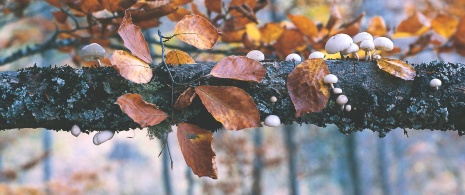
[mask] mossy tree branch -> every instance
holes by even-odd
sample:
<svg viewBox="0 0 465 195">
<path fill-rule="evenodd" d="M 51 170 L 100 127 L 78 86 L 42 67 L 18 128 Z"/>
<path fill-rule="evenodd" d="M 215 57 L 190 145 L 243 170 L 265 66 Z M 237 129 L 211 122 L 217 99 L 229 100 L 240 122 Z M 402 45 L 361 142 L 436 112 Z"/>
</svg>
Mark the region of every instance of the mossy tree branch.
<svg viewBox="0 0 465 195">
<path fill-rule="evenodd" d="M 336 124 L 343 133 L 369 129 L 379 132 L 380 136 L 397 127 L 403 128 L 445 130 L 457 130 L 461 136 L 465 131 L 465 69 L 465 65 L 442 62 L 436 62 L 414 65 L 417 75 L 414 81 L 406 81 L 393 76 L 379 69 L 374 62 L 366 62 L 331 60 L 327 62 L 330 72 L 340 77 L 336 86 L 342 88 L 352 107 L 351 112 L 342 111 L 335 101 L 336 95 L 332 94 L 327 106 L 321 112 L 307 114 L 300 118 L 295 118 L 295 110 L 286 89 L 286 78 L 295 65 L 289 62 L 262 62 L 269 69 L 261 84 L 209 77 L 200 79 L 209 73 L 215 63 L 204 63 L 169 67 L 177 84 L 184 83 L 172 87 L 170 78 L 164 66 L 153 66 L 154 77 L 149 84 L 135 84 L 125 80 L 111 67 L 74 69 L 69 67 L 47 68 L 33 67 L 18 71 L 0 72 L 0 129 L 27 128 L 37 128 L 41 127 L 56 130 L 62 129 L 68 131 L 75 123 L 87 132 L 97 130 L 113 130 L 118 131 L 141 127 L 129 118 L 115 103 L 117 98 L 126 93 L 140 93 L 146 101 L 156 104 L 167 113 L 171 114 L 171 89 L 174 89 L 176 97 L 190 86 L 206 85 L 229 86 L 237 86 L 248 92 L 255 101 L 262 120 L 269 114 L 277 114 L 285 125 L 293 122 L 304 123 L 311 123 L 321 126 L 328 124 Z M 172 123 L 190 122 L 212 130 L 219 128 L 220 124 L 213 119 L 197 98 L 190 106 L 181 111 L 175 111 Z M 443 85 L 437 90 L 429 87 L 429 81 L 433 78 L 442 79 Z M 157 134 L 169 130 L 169 123 L 165 122 L 155 129 Z M 268 102 L 271 95 L 279 98 L 275 104 Z"/>
</svg>

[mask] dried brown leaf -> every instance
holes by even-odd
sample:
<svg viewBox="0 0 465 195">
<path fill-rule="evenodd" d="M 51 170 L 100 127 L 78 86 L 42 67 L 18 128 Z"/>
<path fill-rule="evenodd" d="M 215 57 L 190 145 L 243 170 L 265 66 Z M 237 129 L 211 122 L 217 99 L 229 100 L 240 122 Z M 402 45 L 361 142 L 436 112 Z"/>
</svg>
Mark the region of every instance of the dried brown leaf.
<svg viewBox="0 0 465 195">
<path fill-rule="evenodd" d="M 300 32 L 309 37 L 316 37 L 318 34 L 318 30 L 316 26 L 313 21 L 309 18 L 302 15 L 294 15 L 288 14 L 288 17 Z"/>
<path fill-rule="evenodd" d="M 405 62 L 397 59 L 393 59 L 383 58 L 378 60 L 377 59 L 377 64 L 380 69 L 387 72 L 392 75 L 401 78 L 405 80 L 414 80 L 416 73 L 415 69 L 412 66 Z"/>
<path fill-rule="evenodd" d="M 176 25 L 174 31 L 176 35 L 180 40 L 200 49 L 211 49 L 214 45 L 218 39 L 218 32 L 216 28 L 206 19 L 200 16 L 196 15 L 187 15 L 180 21 Z"/>
<path fill-rule="evenodd" d="M 454 17 L 443 14 L 440 15 L 438 15 L 433 21 L 432 19 L 431 25 L 432 29 L 440 35 L 447 39 L 451 37 L 455 32 L 457 28 L 458 23 L 459 23 L 457 19 Z"/>
<path fill-rule="evenodd" d="M 152 70 L 149 65 L 138 57 L 134 56 L 127 52 L 122 50 L 115 50 L 113 54 L 110 59 L 111 63 L 116 70 L 125 78 L 135 83 L 149 83 L 153 75 Z"/>
<path fill-rule="evenodd" d="M 237 80 L 256 82 L 261 82 L 266 73 L 267 69 L 258 62 L 257 61 L 244 56 L 229 56 L 224 58 L 219 62 L 215 65 L 211 71 L 211 75 L 215 77 L 222 78 L 227 78 Z"/>
<path fill-rule="evenodd" d="M 181 110 L 190 105 L 195 97 L 196 97 L 195 88 L 191 87 L 190 87 L 186 90 L 179 96 L 174 105 L 174 109 L 179 110 Z"/>
<path fill-rule="evenodd" d="M 124 18 L 122 23 L 118 30 L 118 34 L 120 35 L 124 42 L 124 45 L 135 55 L 141 59 L 148 63 L 152 63 L 152 57 L 151 57 L 147 42 L 146 42 L 144 37 L 140 28 L 132 23 L 131 13 L 127 10 L 126 9 Z"/>
<path fill-rule="evenodd" d="M 380 16 L 375 16 L 370 19 L 366 32 L 370 33 L 373 36 L 385 36 L 387 33 L 387 28 L 384 19 Z"/>
<path fill-rule="evenodd" d="M 278 23 L 266 23 L 264 26 L 259 29 L 259 30 L 261 34 L 261 40 L 264 44 L 269 45 L 270 45 L 273 43 L 280 37 L 284 30 Z"/>
<path fill-rule="evenodd" d="M 159 109 L 153 104 L 148 103 L 142 99 L 142 96 L 138 94 L 132 94 L 128 93 L 123 95 L 118 98 L 116 103 L 119 105 L 123 112 L 127 114 L 134 122 L 138 123 L 141 127 L 145 127 L 157 125 L 168 117 L 166 113 Z"/>
<path fill-rule="evenodd" d="M 195 62 L 187 53 L 179 50 L 172 50 L 166 54 L 165 61 L 168 64 L 175 65 L 190 64 L 194 64 Z"/>
<path fill-rule="evenodd" d="M 299 31 L 295 29 L 285 29 L 274 45 L 274 47 L 280 59 L 285 59 L 285 58 L 288 54 L 293 53 L 298 47 L 305 46 L 306 44 L 302 33 Z"/>
<path fill-rule="evenodd" d="M 176 22 L 182 20 L 186 15 L 190 15 L 191 13 L 190 11 L 182 7 L 177 7 L 177 10 L 175 12 L 171 13 L 168 15 L 167 16 L 171 21 Z"/>
</svg>

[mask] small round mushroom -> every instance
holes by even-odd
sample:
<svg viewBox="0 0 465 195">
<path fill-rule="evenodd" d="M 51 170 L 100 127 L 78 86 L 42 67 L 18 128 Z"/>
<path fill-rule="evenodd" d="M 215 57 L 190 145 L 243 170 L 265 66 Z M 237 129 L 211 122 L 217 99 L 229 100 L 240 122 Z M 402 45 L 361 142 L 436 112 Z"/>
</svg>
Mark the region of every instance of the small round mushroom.
<svg viewBox="0 0 465 195">
<path fill-rule="evenodd" d="M 370 40 L 373 41 L 373 38 L 371 34 L 367 32 L 361 32 L 359 33 L 353 37 L 353 42 L 359 45 L 360 45 L 362 41 L 366 40 Z"/>
<path fill-rule="evenodd" d="M 350 106 L 349 104 L 345 106 L 345 110 L 348 112 L 350 112 L 352 108 L 351 105 Z"/>
<path fill-rule="evenodd" d="M 280 126 L 281 122 L 279 117 L 276 115 L 270 115 L 265 118 L 264 123 L 265 125 L 271 127 L 275 127 Z"/>
<path fill-rule="evenodd" d="M 114 136 L 114 131 L 106 130 L 99 132 L 94 135 L 93 142 L 96 145 L 100 145 L 100 144 L 109 140 Z"/>
<path fill-rule="evenodd" d="M 370 40 L 365 40 L 360 43 L 360 48 L 365 51 L 365 60 L 368 60 L 369 57 L 371 61 L 371 49 L 372 51 L 375 47 L 374 42 Z"/>
<path fill-rule="evenodd" d="M 96 43 L 92 43 L 83 47 L 80 52 L 80 56 L 83 60 L 87 62 L 96 61 L 98 62 L 99 66 L 101 66 L 100 58 L 103 58 L 105 55 L 105 49 L 100 45 Z"/>
<path fill-rule="evenodd" d="M 334 54 L 342 51 L 350 47 L 350 44 L 354 42 L 353 41 L 351 37 L 349 35 L 340 33 L 342 34 L 337 34 L 329 38 L 325 45 L 325 49 L 328 54 Z M 340 53 L 341 57 L 341 59 L 343 59 L 343 55 L 344 54 Z"/>
<path fill-rule="evenodd" d="M 277 102 L 277 97 L 275 96 L 271 96 L 270 98 L 270 102 L 274 103 Z"/>
<path fill-rule="evenodd" d="M 264 53 L 258 50 L 253 50 L 249 52 L 248 52 L 246 56 L 247 57 L 251 59 L 253 59 L 257 61 L 263 61 L 265 58 L 264 54 L 262 54 Z"/>
<path fill-rule="evenodd" d="M 375 39 L 374 40 L 373 42 L 376 50 L 373 53 L 374 56 L 378 50 L 385 51 L 391 51 L 393 49 L 394 45 L 392 41 L 388 38 L 384 37 L 379 37 Z"/>
<path fill-rule="evenodd" d="M 285 60 L 288 61 L 301 62 L 301 58 L 300 55 L 299 55 L 295 53 L 291 53 L 293 54 L 289 54 L 286 58 Z"/>
<path fill-rule="evenodd" d="M 432 79 L 429 84 L 430 86 L 431 87 L 436 89 L 437 91 L 439 87 L 440 86 L 442 85 L 442 81 L 439 79 Z"/>
<path fill-rule="evenodd" d="M 80 126 L 74 125 L 73 125 L 71 129 L 71 134 L 76 137 L 78 137 L 80 135 L 81 131 L 79 127 Z"/>
<path fill-rule="evenodd" d="M 357 44 L 353 43 L 351 43 L 350 47 L 346 49 L 341 52 L 344 56 L 345 55 L 352 53 L 357 57 L 357 60 L 359 60 L 359 57 L 357 53 L 359 50 L 359 46 Z"/>
<path fill-rule="evenodd" d="M 334 88 L 333 91 L 334 94 L 342 94 L 342 89 L 340 88 Z"/>
<path fill-rule="evenodd" d="M 337 99 L 336 98 L 336 103 L 341 106 L 341 110 L 345 109 L 344 108 L 344 106 L 348 101 L 348 100 L 347 96 L 343 95 L 339 95 Z"/>
<path fill-rule="evenodd" d="M 309 56 L 309 59 L 318 58 L 322 58 L 323 60 L 325 56 L 324 53 L 318 51 L 314 51 L 316 52 L 312 52 Z"/>
<path fill-rule="evenodd" d="M 381 59 L 381 56 L 377 54 L 375 55 L 373 55 L 373 59 L 377 60 Z"/>
<path fill-rule="evenodd" d="M 336 75 L 332 74 L 329 74 L 325 76 L 324 79 L 324 83 L 330 84 L 331 85 L 331 89 L 334 89 L 334 85 L 332 84 L 337 83 L 338 79 Z"/>
</svg>

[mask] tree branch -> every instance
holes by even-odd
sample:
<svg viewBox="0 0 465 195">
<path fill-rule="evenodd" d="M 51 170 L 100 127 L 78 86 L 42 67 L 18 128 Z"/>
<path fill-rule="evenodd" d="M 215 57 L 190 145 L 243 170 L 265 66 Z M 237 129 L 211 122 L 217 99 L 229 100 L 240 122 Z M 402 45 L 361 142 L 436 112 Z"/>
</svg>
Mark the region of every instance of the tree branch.
<svg viewBox="0 0 465 195">
<path fill-rule="evenodd" d="M 320 112 L 307 114 L 300 118 L 295 118 L 295 110 L 286 89 L 287 76 L 294 66 L 291 62 L 261 62 L 269 70 L 261 83 L 254 83 L 215 78 L 211 77 L 200 81 L 197 79 L 210 73 L 214 63 L 204 63 L 169 67 L 176 83 L 188 83 L 171 87 L 171 80 L 166 69 L 162 67 L 153 67 L 154 77 L 149 84 L 135 84 L 125 80 L 111 67 L 74 69 L 69 67 L 47 68 L 33 67 L 18 71 L 0 72 L 0 129 L 25 128 L 37 128 L 41 127 L 56 130 L 62 129 L 68 131 L 74 123 L 86 131 L 101 130 L 127 130 L 141 127 L 135 123 L 114 104 L 118 97 L 126 93 L 139 93 L 147 101 L 155 104 L 167 113 L 171 113 L 171 88 L 177 97 L 190 86 L 207 85 L 237 86 L 248 92 L 255 101 L 262 120 L 269 114 L 277 114 L 285 125 L 293 122 L 304 123 L 311 123 L 321 126 L 335 123 L 343 134 L 370 128 L 383 136 L 392 129 L 401 128 L 447 130 L 458 130 L 461 136 L 465 131 L 465 121 L 462 117 L 465 113 L 465 65 L 437 61 L 425 64 L 414 65 L 417 75 L 414 81 L 406 81 L 393 76 L 379 69 L 374 62 L 328 60 L 327 63 L 331 73 L 340 77 L 336 86 L 342 88 L 352 107 L 352 112 L 342 111 L 335 101 L 336 95 L 332 94 L 327 106 Z M 196 97 L 192 105 L 181 111 L 174 111 L 173 123 L 188 122 L 213 130 L 219 128 L 220 124 L 216 122 Z M 429 81 L 433 78 L 442 79 L 443 85 L 437 90 L 429 87 Z M 275 104 L 268 102 L 271 95 L 279 98 Z"/>
</svg>

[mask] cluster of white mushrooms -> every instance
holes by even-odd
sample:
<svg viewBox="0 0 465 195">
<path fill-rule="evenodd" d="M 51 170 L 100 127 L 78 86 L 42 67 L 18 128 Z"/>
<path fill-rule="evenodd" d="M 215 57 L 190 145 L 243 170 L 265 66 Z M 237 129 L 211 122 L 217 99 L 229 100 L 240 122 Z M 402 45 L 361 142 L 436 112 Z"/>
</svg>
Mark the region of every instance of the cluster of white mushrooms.
<svg viewBox="0 0 465 195">
<path fill-rule="evenodd" d="M 329 74 L 324 77 L 324 83 L 332 85 L 331 86 L 331 88 L 334 94 L 338 95 L 337 100 L 336 98 L 336 103 L 341 106 L 341 110 L 344 110 L 344 107 L 347 112 L 350 112 L 352 108 L 351 105 L 347 104 L 348 100 L 348 98 L 347 96 L 342 94 L 342 89 L 340 88 L 336 88 L 335 89 L 334 84 L 338 82 L 338 79 L 336 75 L 332 74 Z"/>
<path fill-rule="evenodd" d="M 100 145 L 100 144 L 105 142 L 111 139 L 114 135 L 114 131 L 106 130 L 102 131 L 101 131 L 95 134 L 93 138 L 93 143 L 96 145 Z M 71 134 L 76 137 L 77 137 L 80 135 L 81 131 L 78 125 L 73 125 L 71 129 Z"/>
</svg>

